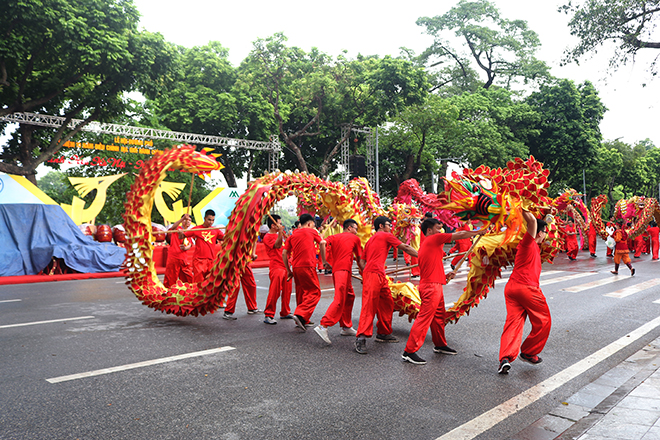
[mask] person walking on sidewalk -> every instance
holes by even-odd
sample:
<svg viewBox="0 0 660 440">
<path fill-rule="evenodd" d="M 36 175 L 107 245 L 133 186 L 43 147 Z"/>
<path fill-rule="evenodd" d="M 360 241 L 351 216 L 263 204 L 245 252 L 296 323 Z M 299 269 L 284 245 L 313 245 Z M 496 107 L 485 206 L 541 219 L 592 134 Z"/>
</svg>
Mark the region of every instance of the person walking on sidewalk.
<svg viewBox="0 0 660 440">
<path fill-rule="evenodd" d="M 430 326 L 434 347 L 433 352 L 451 355 L 456 355 L 456 351 L 448 346 L 445 335 L 445 306 L 442 286 L 454 277 L 457 273 L 451 272 L 445 277 L 443 257 L 444 253 L 443 248 L 444 244 L 455 240 L 469 239 L 476 235 L 482 235 L 488 231 L 485 227 L 479 230 L 459 230 L 450 234 L 442 233 L 442 223 L 436 219 L 425 219 L 420 227 L 425 238 L 419 250 L 419 257 L 420 277 L 419 292 L 421 299 L 421 306 L 412 326 L 406 346 L 402 356 L 402 360 L 415 364 L 423 364 L 427 362 L 416 353 L 423 344 Z"/>
<path fill-rule="evenodd" d="M 361 354 L 367 354 L 366 339 L 373 335 L 373 317 L 378 316 L 376 342 L 393 343 L 399 341 L 392 333 L 392 323 L 394 304 L 384 267 L 390 248 L 399 249 L 414 257 L 418 257 L 417 251 L 409 245 L 403 243 L 391 233 L 392 224 L 390 219 L 384 216 L 378 216 L 374 222 L 374 228 L 376 232 L 366 243 L 362 259 L 364 265 L 362 302 L 359 322 L 355 344 L 355 350 Z"/>
<path fill-rule="evenodd" d="M 519 351 L 521 360 L 533 364 L 541 363 L 542 359 L 538 355 L 543 349 L 548 339 L 551 327 L 551 317 L 549 308 L 539 284 L 541 269 L 540 244 L 544 241 L 547 235 L 545 221 L 535 218 L 529 211 L 523 211 L 523 217 L 526 223 L 527 230 L 517 247 L 512 273 L 506 285 L 504 293 L 507 313 L 506 319 L 500 343 L 499 364 L 498 374 L 507 374 L 511 367 L 511 363 L 518 357 Z M 528 317 L 532 326 L 531 332 L 521 345 L 522 338 L 526 317 Z"/>
<path fill-rule="evenodd" d="M 314 330 L 326 343 L 331 344 L 327 329 L 339 322 L 342 328 L 341 336 L 356 336 L 356 331 L 352 326 L 352 313 L 355 295 L 352 285 L 352 271 L 354 256 L 357 260 L 360 273 L 364 268 L 364 263 L 360 258 L 362 254 L 361 242 L 357 235 L 358 225 L 354 219 L 346 219 L 343 224 L 343 232 L 326 238 L 326 246 L 329 246 L 329 256 L 325 255 L 326 249 L 321 246 L 321 258 L 326 261 L 325 270 L 331 270 L 335 289 L 334 299 L 319 324 Z"/>
<path fill-rule="evenodd" d="M 287 280 L 294 278 L 297 296 L 300 300 L 295 308 L 293 319 L 297 327 L 304 331 L 321 297 L 321 292 L 316 269 L 317 262 L 315 244 L 324 246 L 325 242 L 315 228 L 316 224 L 314 218 L 309 214 L 303 214 L 299 217 L 300 227 L 296 229 L 286 242 L 281 256 L 287 272 Z M 292 259 L 290 264 L 288 258 L 290 254 Z"/>
</svg>

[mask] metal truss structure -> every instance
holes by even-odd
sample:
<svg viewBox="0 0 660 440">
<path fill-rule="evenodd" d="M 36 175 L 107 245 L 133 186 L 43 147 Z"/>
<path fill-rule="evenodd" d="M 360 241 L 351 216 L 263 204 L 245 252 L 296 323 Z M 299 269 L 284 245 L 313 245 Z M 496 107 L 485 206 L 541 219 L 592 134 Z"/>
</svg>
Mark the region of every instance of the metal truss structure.
<svg viewBox="0 0 660 440">
<path fill-rule="evenodd" d="M 277 137 L 272 135 L 269 142 L 242 139 L 226 138 L 217 136 L 178 132 L 149 128 L 121 125 L 94 121 L 82 127 L 81 131 L 91 132 L 99 134 L 108 134 L 127 137 L 170 140 L 174 142 L 207 146 L 217 146 L 252 149 L 257 150 L 264 150 L 269 152 L 269 171 L 275 171 L 278 167 L 280 154 L 283 150 Z M 23 112 L 19 112 L 0 117 L 1 121 L 14 123 L 34 125 L 59 129 L 66 123 L 66 118 L 62 117 Z M 79 119 L 71 119 L 66 127 L 72 130 L 85 122 Z"/>
<path fill-rule="evenodd" d="M 343 168 L 342 175 L 342 183 L 348 184 L 350 177 L 350 166 L 349 164 L 350 150 L 349 146 L 350 144 L 348 132 L 362 133 L 366 134 L 366 167 L 367 179 L 372 189 L 377 192 L 378 191 L 377 172 L 377 150 L 373 141 L 373 133 L 372 129 L 368 127 L 364 128 L 359 128 L 348 125 L 342 125 L 341 135 L 344 140 L 341 145 L 340 162 Z"/>
</svg>

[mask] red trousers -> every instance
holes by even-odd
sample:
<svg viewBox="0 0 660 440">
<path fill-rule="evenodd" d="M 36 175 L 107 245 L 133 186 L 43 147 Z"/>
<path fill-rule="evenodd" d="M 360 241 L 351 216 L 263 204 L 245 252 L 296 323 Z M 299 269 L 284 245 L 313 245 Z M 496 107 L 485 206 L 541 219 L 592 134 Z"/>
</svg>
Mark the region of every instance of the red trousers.
<svg viewBox="0 0 660 440">
<path fill-rule="evenodd" d="M 352 311 L 355 298 L 355 294 L 353 288 L 351 278 L 351 271 L 343 270 L 333 271 L 333 281 L 335 289 L 335 293 L 333 301 L 327 310 L 320 323 L 323 327 L 331 327 L 339 322 L 341 327 L 349 328 L 352 327 Z"/>
<path fill-rule="evenodd" d="M 597 235 L 595 234 L 589 234 L 588 239 L 589 246 L 589 250 L 590 254 L 594 254 L 596 253 L 597 239 Z"/>
<path fill-rule="evenodd" d="M 386 335 L 392 333 L 392 320 L 394 308 L 394 302 L 388 284 L 387 279 L 384 275 L 373 272 L 364 272 L 363 277 L 362 306 L 357 334 L 358 337 L 371 337 L 373 334 L 373 324 L 374 316 L 378 316 L 377 327 L 377 334 L 382 334 Z"/>
<path fill-rule="evenodd" d="M 470 249 L 472 242 L 468 239 L 464 239 L 466 240 L 457 240 L 457 248 L 458 246 L 457 252 L 462 253 L 467 251 Z M 453 258 L 451 262 L 451 266 L 456 266 L 460 260 L 464 257 L 464 253 L 463 255 L 458 255 Z M 466 260 L 469 265 L 469 259 L 466 259 Z"/>
<path fill-rule="evenodd" d="M 644 250 L 644 239 L 640 236 L 634 240 L 635 246 L 635 251 L 634 256 L 639 258 Z"/>
<path fill-rule="evenodd" d="M 256 284 L 252 270 L 248 265 L 243 273 L 241 277 L 241 282 L 243 289 L 246 305 L 248 310 L 253 310 L 257 309 L 256 294 Z M 229 295 L 225 310 L 226 313 L 234 314 L 238 296 L 238 287 L 236 291 Z"/>
<path fill-rule="evenodd" d="M 432 338 L 435 347 L 442 347 L 447 345 L 445 334 L 445 307 L 442 283 L 424 283 L 419 285 L 419 291 L 421 299 L 421 305 L 420 310 L 412 326 L 406 346 L 405 351 L 409 353 L 417 352 L 423 344 L 430 326 Z"/>
<path fill-rule="evenodd" d="M 505 296 L 507 312 L 506 320 L 501 338 L 499 359 L 507 358 L 511 361 L 515 360 L 520 352 L 530 356 L 538 355 L 543 349 L 547 341 L 551 327 L 551 316 L 546 300 L 540 288 L 508 282 L 505 288 Z M 532 327 L 530 334 L 521 345 L 525 321 L 528 316 Z"/>
<path fill-rule="evenodd" d="M 660 241 L 653 239 L 651 240 L 652 258 L 655 260 L 659 259 L 658 258 L 658 253 L 660 245 Z"/>
<path fill-rule="evenodd" d="M 576 239 L 567 239 L 567 256 L 570 258 L 576 258 L 578 254 L 579 247 Z"/>
<path fill-rule="evenodd" d="M 613 256 L 613 249 L 608 247 L 607 246 L 607 250 L 606 255 L 609 256 Z"/>
<path fill-rule="evenodd" d="M 290 306 L 290 301 L 292 290 L 292 284 L 291 280 L 287 280 L 287 271 L 283 268 L 277 269 L 277 268 L 269 271 L 270 284 L 269 291 L 264 312 L 265 316 L 273 318 L 275 314 L 278 300 L 281 296 L 281 304 L 280 315 L 281 317 L 289 315 L 291 313 Z"/>
<path fill-rule="evenodd" d="M 415 276 L 419 276 L 420 275 L 420 271 L 419 266 L 418 266 L 419 261 L 417 257 L 411 257 L 411 265 L 417 265 L 411 269 L 411 275 Z"/>
<path fill-rule="evenodd" d="M 321 295 L 320 287 L 315 267 L 300 267 L 298 268 L 293 268 L 293 274 L 296 290 L 297 305 L 294 314 L 300 316 L 307 323 L 310 319 L 320 299 Z"/>
<path fill-rule="evenodd" d="M 166 265 L 164 280 L 163 284 L 167 289 L 176 283 L 177 279 L 181 279 L 182 282 L 187 283 L 191 283 L 193 280 L 193 272 L 192 267 L 189 261 L 175 258 L 168 258 Z"/>
<path fill-rule="evenodd" d="M 204 259 L 194 258 L 192 263 L 193 275 L 193 281 L 196 283 L 201 283 L 206 278 L 210 271 L 213 265 L 213 259 Z"/>
</svg>

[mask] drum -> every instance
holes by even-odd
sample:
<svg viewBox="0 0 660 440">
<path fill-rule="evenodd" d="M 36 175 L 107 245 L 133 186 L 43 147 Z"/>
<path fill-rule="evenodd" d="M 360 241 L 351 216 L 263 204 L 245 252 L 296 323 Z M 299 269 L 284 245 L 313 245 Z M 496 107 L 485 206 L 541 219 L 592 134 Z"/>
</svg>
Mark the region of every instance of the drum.
<svg viewBox="0 0 660 440">
<path fill-rule="evenodd" d="M 96 231 L 96 227 L 93 225 L 86 223 L 85 223 L 78 226 L 81 231 L 85 235 L 91 236 L 93 237 L 95 235 Z"/>
<path fill-rule="evenodd" d="M 126 234 L 122 226 L 123 225 L 118 225 L 112 228 L 112 235 L 115 242 L 116 243 L 125 243 L 126 239 Z"/>
<path fill-rule="evenodd" d="M 163 233 L 162 230 L 154 226 L 152 226 L 152 233 L 156 242 L 164 242 L 167 234 Z"/>
<path fill-rule="evenodd" d="M 111 242 L 113 237 L 112 229 L 111 229 L 110 225 L 99 225 L 96 232 L 95 236 L 95 240 L 99 242 Z"/>
</svg>

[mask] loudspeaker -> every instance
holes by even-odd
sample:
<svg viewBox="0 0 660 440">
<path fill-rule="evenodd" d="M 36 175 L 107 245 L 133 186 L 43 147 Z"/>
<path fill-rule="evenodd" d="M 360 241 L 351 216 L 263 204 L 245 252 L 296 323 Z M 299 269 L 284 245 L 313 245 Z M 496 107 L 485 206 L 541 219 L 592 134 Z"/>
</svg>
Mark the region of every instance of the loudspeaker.
<svg viewBox="0 0 660 440">
<path fill-rule="evenodd" d="M 357 177 L 366 177 L 366 158 L 361 155 L 350 155 L 349 158 L 349 169 L 350 179 Z"/>
</svg>

